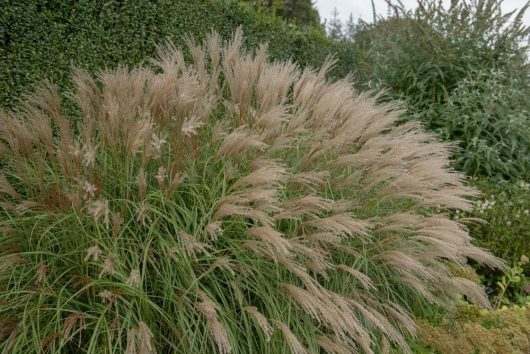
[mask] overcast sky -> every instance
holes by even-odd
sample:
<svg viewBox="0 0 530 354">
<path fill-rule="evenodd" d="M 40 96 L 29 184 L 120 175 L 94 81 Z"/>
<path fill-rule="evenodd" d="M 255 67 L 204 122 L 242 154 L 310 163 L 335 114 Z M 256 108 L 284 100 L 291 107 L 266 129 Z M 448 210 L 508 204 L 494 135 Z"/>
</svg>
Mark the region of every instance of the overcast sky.
<svg viewBox="0 0 530 354">
<path fill-rule="evenodd" d="M 340 16 L 344 21 L 352 12 L 355 20 L 360 18 L 366 21 L 371 21 L 372 15 L 371 0 L 316 0 L 315 2 L 320 14 L 322 20 L 331 17 L 331 13 L 335 7 L 338 11 Z M 525 4 L 526 0 L 504 0 L 503 5 L 503 11 L 507 12 L 521 7 Z M 377 13 L 385 15 L 387 11 L 387 6 L 385 0 L 374 0 Z M 413 8 L 417 4 L 417 0 L 402 0 L 402 1 L 406 8 Z M 530 25 L 530 8 L 525 15 L 525 21 L 526 25 Z M 449 4 L 451 0 L 444 0 L 445 3 Z"/>
</svg>

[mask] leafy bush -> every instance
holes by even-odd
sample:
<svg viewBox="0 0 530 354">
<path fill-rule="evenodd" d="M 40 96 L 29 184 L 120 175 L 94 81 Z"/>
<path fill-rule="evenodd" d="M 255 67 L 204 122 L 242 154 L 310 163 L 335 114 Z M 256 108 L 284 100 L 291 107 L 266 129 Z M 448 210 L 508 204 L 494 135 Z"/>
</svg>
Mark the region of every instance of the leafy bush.
<svg viewBox="0 0 530 354">
<path fill-rule="evenodd" d="M 292 57 L 301 65 L 320 66 L 329 54 L 337 53 L 342 62 L 350 64 L 335 68 L 336 75 L 342 77 L 351 69 L 351 55 L 347 48 L 343 48 L 327 39 L 323 33 L 315 30 L 300 31 L 273 17 L 258 14 L 252 10 L 241 6 L 237 1 L 197 0 L 162 0 L 158 1 L 136 0 L 129 1 L 87 0 L 70 0 L 52 1 L 27 0 L 6 2 L 0 12 L 0 107 L 13 108 L 23 93 L 29 92 L 31 86 L 45 79 L 51 80 L 62 88 L 68 85 L 72 65 L 94 72 L 107 68 L 116 68 L 118 64 L 133 66 L 156 52 L 155 45 L 170 38 L 178 45 L 185 45 L 184 36 L 190 34 L 197 38 L 204 38 L 213 28 L 227 39 L 239 25 L 245 29 L 247 48 L 257 48 L 261 42 L 269 42 L 271 56 L 275 59 L 285 60 Z"/>
<path fill-rule="evenodd" d="M 472 244 L 464 227 L 447 216 L 450 209 L 470 210 L 473 190 L 463 186 L 461 175 L 448 169 L 448 148 L 412 123 L 394 126 L 399 115 L 391 105 L 377 105 L 375 97 L 356 93 L 348 78 L 331 84 L 325 78 L 329 63 L 319 71 L 300 70 L 290 62 L 269 63 L 263 47 L 254 56 L 241 51 L 242 36 L 240 31 L 223 47 L 219 36 L 211 35 L 202 47 L 189 43 L 193 64 L 187 64 L 183 52 L 170 45 L 160 48 L 155 70 L 144 67 L 103 71 L 95 78 L 79 70 L 74 78 L 75 90 L 70 96 L 82 115 L 76 128 L 62 111 L 60 96 L 55 86 L 47 84 L 15 111 L 0 114 L 1 165 L 0 184 L 1 207 L 0 212 L 0 349 L 9 353 L 48 352 L 126 353 L 178 352 L 291 353 L 320 352 L 384 351 L 393 345 L 409 351 L 404 336 L 414 331 L 411 310 L 426 301 L 448 306 L 459 293 L 484 306 L 490 305 L 481 287 L 472 281 L 453 275 L 449 267 L 464 267 L 467 257 L 494 266 L 503 266 L 497 258 Z"/>
<path fill-rule="evenodd" d="M 521 305 L 530 304 L 530 279 L 526 277 L 523 267 L 529 263 L 529 258 L 525 255 L 523 255 L 518 262 L 516 262 L 496 284 L 499 288 L 499 292 L 496 296 L 495 307 L 498 308 L 502 305 L 509 305 L 513 302 Z"/>
<path fill-rule="evenodd" d="M 497 256 L 512 263 L 518 261 L 521 255 L 530 255 L 530 244 L 528 240 L 530 236 L 530 201 L 528 197 L 530 190 L 529 184 L 522 181 L 512 183 L 495 180 L 477 179 L 471 183 L 481 191 L 481 196 L 477 202 L 475 209 L 470 213 L 457 213 L 458 217 L 470 217 L 483 219 L 486 223 L 479 223 L 470 226 L 470 233 L 479 245 L 493 250 Z"/>
<path fill-rule="evenodd" d="M 480 0 L 476 2 L 453 1 L 447 10 L 439 0 L 418 1 L 419 7 L 413 12 L 394 5 L 395 15 L 385 20 L 359 27 L 354 39 L 359 63 L 356 67 L 360 82 L 371 88 L 388 88 L 391 98 L 404 101 L 411 113 L 409 117 L 421 119 L 428 129 L 438 132 L 444 139 L 459 141 L 461 149 L 456 155 L 458 168 L 470 175 L 482 175 L 512 179 L 527 178 L 530 174 L 529 128 L 530 90 L 526 51 L 520 44 L 527 39 L 530 29 L 522 24 L 522 17 L 527 8 L 528 4 L 512 17 L 508 14 L 501 14 L 500 9 L 501 0 Z"/>
<path fill-rule="evenodd" d="M 506 273 L 479 266 L 475 266 L 482 279 L 482 283 L 486 286 L 491 299 L 496 303 L 509 304 L 526 304 L 530 290 L 527 286 L 530 275 L 530 263 L 521 261 L 522 256 L 524 260 L 530 253 L 530 245 L 528 241 L 530 236 L 530 203 L 529 194 L 530 184 L 520 181 L 515 183 L 505 181 L 481 179 L 475 179 L 471 183 L 482 192 L 472 212 L 462 213 L 457 211 L 454 216 L 456 219 L 477 218 L 483 221 L 470 225 L 470 233 L 478 245 L 492 250 L 495 255 L 504 259 L 513 267 Z"/>
<path fill-rule="evenodd" d="M 493 71 L 485 72 L 481 71 L 467 79 L 463 79 L 451 93 L 446 103 L 439 107 L 440 113 L 431 115 L 440 119 L 435 123 L 441 136 L 448 140 L 459 141 L 465 149 L 456 154 L 456 167 L 473 175 L 483 174 L 500 177 L 509 176 L 518 176 L 528 178 L 530 174 L 530 112 L 528 102 L 528 91 L 523 91 L 518 84 L 519 79 L 508 78 L 506 74 L 499 71 Z M 433 111 L 420 114 L 424 117 Z M 516 82 L 506 82 L 512 79 Z"/>
</svg>

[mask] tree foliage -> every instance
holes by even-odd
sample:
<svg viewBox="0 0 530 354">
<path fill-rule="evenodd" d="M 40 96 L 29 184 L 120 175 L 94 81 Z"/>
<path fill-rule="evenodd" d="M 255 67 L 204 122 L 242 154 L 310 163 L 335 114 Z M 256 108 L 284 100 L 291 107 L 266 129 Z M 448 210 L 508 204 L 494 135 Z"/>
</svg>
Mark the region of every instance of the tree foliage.
<svg viewBox="0 0 530 354">
<path fill-rule="evenodd" d="M 266 13 L 270 15 L 278 16 L 301 27 L 311 27 L 317 29 L 322 30 L 322 26 L 320 22 L 320 17 L 318 11 L 315 7 L 313 0 L 240 0 L 244 3 L 246 3 L 258 11 Z"/>
</svg>

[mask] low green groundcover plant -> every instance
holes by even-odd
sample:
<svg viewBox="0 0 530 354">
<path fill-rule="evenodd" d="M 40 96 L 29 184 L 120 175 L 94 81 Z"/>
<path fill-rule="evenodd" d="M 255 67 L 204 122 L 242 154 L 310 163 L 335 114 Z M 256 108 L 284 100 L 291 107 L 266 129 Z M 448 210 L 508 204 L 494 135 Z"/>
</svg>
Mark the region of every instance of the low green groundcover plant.
<svg viewBox="0 0 530 354">
<path fill-rule="evenodd" d="M 160 47 L 155 69 L 143 67 L 102 71 L 96 78 L 78 70 L 74 77 L 75 91 L 67 96 L 76 106 L 81 118 L 76 125 L 61 111 L 62 97 L 53 85 L 46 83 L 15 110 L 0 114 L 0 349 L 7 353 L 51 352 L 56 353 L 317 353 L 387 352 L 393 346 L 410 353 L 406 337 L 414 333 L 413 309 L 426 302 L 450 306 L 456 296 L 463 295 L 480 305 L 490 306 L 483 289 L 473 281 L 454 275 L 452 268 L 463 268 L 468 258 L 499 268 L 504 264 L 488 252 L 473 245 L 462 220 L 450 219 L 450 210 L 472 210 L 469 198 L 477 192 L 463 185 L 463 176 L 448 167 L 449 148 L 412 122 L 395 125 L 400 113 L 391 105 L 376 105 L 377 97 L 355 92 L 349 78 L 331 83 L 325 78 L 331 62 L 318 71 L 299 68 L 291 62 L 268 62 L 265 46 L 252 54 L 241 50 L 242 35 L 239 30 L 227 44 L 213 34 L 200 47 L 189 40 L 190 64 L 175 46 Z"/>
<path fill-rule="evenodd" d="M 458 306 L 458 311 L 448 316 L 437 324 L 430 324 L 420 320 L 418 333 L 419 339 L 434 351 L 428 351 L 427 348 L 422 348 L 424 353 L 485 354 L 511 353 L 516 354 L 527 354 L 530 349 L 530 305 L 504 307 L 494 310 L 479 309 L 475 306 L 467 304 Z"/>
</svg>

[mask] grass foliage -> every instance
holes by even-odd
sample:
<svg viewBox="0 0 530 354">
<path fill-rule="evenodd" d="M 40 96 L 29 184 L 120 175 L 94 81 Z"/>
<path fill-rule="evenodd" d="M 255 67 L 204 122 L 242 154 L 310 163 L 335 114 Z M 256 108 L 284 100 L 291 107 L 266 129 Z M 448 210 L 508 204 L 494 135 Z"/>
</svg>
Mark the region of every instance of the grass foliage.
<svg viewBox="0 0 530 354">
<path fill-rule="evenodd" d="M 473 189 L 463 186 L 463 175 L 448 168 L 449 147 L 411 122 L 395 126 L 400 113 L 391 105 L 378 105 L 376 97 L 354 91 L 350 79 L 327 82 L 328 61 L 321 70 L 301 69 L 291 62 L 268 62 L 265 46 L 253 54 L 242 50 L 243 37 L 239 30 L 228 44 L 211 34 L 202 46 L 187 41 L 191 62 L 172 44 L 160 47 L 153 65 L 102 71 L 96 77 L 76 70 L 73 92 L 64 100 L 55 86 L 46 83 L 14 110 L 0 114 L 0 244 L 0 350 L 11 353 L 45 352 L 62 353 L 229 353 L 384 352 L 392 346 L 410 352 L 405 338 L 415 332 L 411 310 L 426 302 L 450 306 L 456 295 L 463 294 L 480 305 L 490 306 L 481 285 L 454 275 L 452 268 L 463 268 L 468 258 L 495 267 L 504 266 L 499 259 L 472 244 L 462 219 L 458 222 L 448 217 L 451 210 L 472 210 Z M 81 119 L 75 124 L 61 109 L 66 101 L 77 107 Z"/>
</svg>

